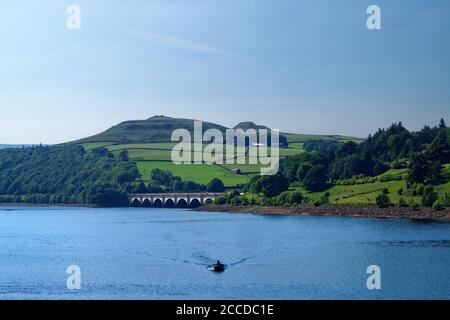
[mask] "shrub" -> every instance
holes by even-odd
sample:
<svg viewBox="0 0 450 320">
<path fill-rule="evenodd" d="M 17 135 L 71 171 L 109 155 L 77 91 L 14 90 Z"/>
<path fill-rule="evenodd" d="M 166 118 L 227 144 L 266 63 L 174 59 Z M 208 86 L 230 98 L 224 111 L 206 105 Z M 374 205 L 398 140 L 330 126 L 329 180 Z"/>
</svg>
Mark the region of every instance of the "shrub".
<svg viewBox="0 0 450 320">
<path fill-rule="evenodd" d="M 227 201 L 226 197 L 221 196 L 216 198 L 215 197 L 214 203 L 217 205 L 225 205 Z"/>
<path fill-rule="evenodd" d="M 379 208 L 385 208 L 390 206 L 391 204 L 391 203 L 390 199 L 388 195 L 384 193 L 380 193 L 376 198 L 376 203 Z"/>
<path fill-rule="evenodd" d="M 402 198 L 400 198 L 399 201 L 399 207 L 408 207 L 408 205 L 404 199 Z"/>
<path fill-rule="evenodd" d="M 436 210 L 442 210 L 446 207 L 449 207 L 450 205 L 450 197 L 446 192 L 446 194 L 438 198 L 433 204 L 432 208 Z"/>
<path fill-rule="evenodd" d="M 283 192 L 288 190 L 289 186 L 289 182 L 288 182 L 287 178 L 280 174 L 272 176 L 259 176 L 252 179 L 246 188 L 249 192 L 257 194 L 262 193 L 266 197 L 270 198 L 278 195 Z"/>
<path fill-rule="evenodd" d="M 302 193 L 298 192 L 292 192 L 289 197 L 289 200 L 292 205 L 294 205 L 301 204 L 304 198 L 303 197 Z"/>
<path fill-rule="evenodd" d="M 424 189 L 423 194 L 421 201 L 422 201 L 422 205 L 428 207 L 432 207 L 434 202 L 437 200 L 438 196 L 438 195 L 435 191 L 434 193 L 434 189 L 432 186 L 428 186 Z"/>
<path fill-rule="evenodd" d="M 446 193 L 442 196 L 441 196 L 439 200 L 440 200 L 442 204 L 446 207 L 450 207 L 450 194 Z"/>
<path fill-rule="evenodd" d="M 419 210 L 420 207 L 421 206 L 413 201 L 410 202 L 410 207 L 411 207 L 413 211 L 415 211 Z"/>
<path fill-rule="evenodd" d="M 290 196 L 289 192 L 282 192 L 278 197 L 278 205 L 289 205 L 290 203 Z"/>
<path fill-rule="evenodd" d="M 441 200 L 437 200 L 433 203 L 432 208 L 435 210 L 440 211 L 438 210 L 442 210 L 444 209 L 444 205 L 439 201 Z"/>
<path fill-rule="evenodd" d="M 320 197 L 320 202 L 323 206 L 323 204 L 328 204 L 329 202 L 329 192 L 328 194 L 326 193 L 324 194 Z"/>
<path fill-rule="evenodd" d="M 417 195 L 422 196 L 424 193 L 424 187 L 425 186 L 421 185 L 417 188 L 416 192 L 417 190 Z"/>
<path fill-rule="evenodd" d="M 241 205 L 241 198 L 239 196 L 235 196 L 230 200 L 230 204 L 234 206 L 238 206 Z"/>
<path fill-rule="evenodd" d="M 211 180 L 211 181 L 207 186 L 207 188 L 206 188 L 208 192 L 223 192 L 225 191 L 225 187 L 222 181 L 218 179 L 215 178 Z"/>
<path fill-rule="evenodd" d="M 319 192 L 325 190 L 327 187 L 327 181 L 328 181 L 326 168 L 322 165 L 316 165 L 311 168 L 308 172 L 306 176 L 303 181 L 304 187 L 309 191 L 315 192 Z"/>
</svg>

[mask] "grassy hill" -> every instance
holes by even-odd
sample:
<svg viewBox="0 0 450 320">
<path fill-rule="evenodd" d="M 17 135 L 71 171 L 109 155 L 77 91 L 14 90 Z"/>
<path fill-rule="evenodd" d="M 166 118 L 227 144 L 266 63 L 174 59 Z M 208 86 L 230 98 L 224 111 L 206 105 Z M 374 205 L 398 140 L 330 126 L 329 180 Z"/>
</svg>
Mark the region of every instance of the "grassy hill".
<svg viewBox="0 0 450 320">
<path fill-rule="evenodd" d="M 106 145 L 114 143 L 159 143 L 170 142 L 172 132 L 176 129 L 186 129 L 193 133 L 194 123 L 193 119 L 170 118 L 162 115 L 160 116 L 154 116 L 145 120 L 134 120 L 123 122 L 103 132 L 96 135 L 75 141 L 75 143 L 83 144 L 88 143 L 105 143 Z M 325 136 L 317 135 L 309 135 L 289 133 L 280 133 L 287 137 L 289 142 L 296 143 L 311 140 L 337 140 L 341 141 L 354 140 L 359 141 L 362 139 L 351 137 L 347 137 L 336 135 L 329 135 Z M 250 128 L 259 129 L 268 129 L 268 127 L 263 125 L 257 125 L 252 122 L 248 121 L 240 123 L 233 128 L 240 128 L 246 130 Z M 227 128 L 219 124 L 208 122 L 203 122 L 203 130 L 213 129 L 217 129 L 224 133 Z"/>
<path fill-rule="evenodd" d="M 80 144 L 87 150 L 104 147 L 115 154 L 119 153 L 123 150 L 127 150 L 131 160 L 135 161 L 144 181 L 148 180 L 151 170 L 157 168 L 168 170 L 184 179 L 200 183 L 207 183 L 213 178 L 220 178 L 228 188 L 248 183 L 251 176 L 260 172 L 260 165 L 256 164 L 191 165 L 174 165 L 171 161 L 171 152 L 176 143 L 170 141 L 173 130 L 183 128 L 193 133 L 194 120 L 174 118 L 163 116 L 155 116 L 145 120 L 136 120 L 123 122 L 97 135 L 76 141 L 75 143 Z M 288 138 L 289 146 L 280 150 L 280 157 L 284 158 L 304 152 L 303 142 L 313 140 L 360 140 L 357 138 L 334 136 L 306 135 L 298 134 L 282 134 Z M 263 125 L 258 125 L 250 121 L 240 123 L 233 128 L 247 129 L 269 129 Z M 203 122 L 203 131 L 213 128 L 225 133 L 226 127 L 215 123 Z M 239 169 L 241 174 L 231 173 L 234 169 Z"/>
<path fill-rule="evenodd" d="M 175 129 L 188 129 L 193 135 L 194 124 L 194 120 L 188 119 L 171 118 L 164 116 L 154 116 L 146 120 L 135 120 L 123 122 L 109 129 L 102 133 L 77 141 L 77 143 L 96 143 L 103 142 L 126 143 L 159 142 L 170 142 L 172 133 Z M 203 129 L 206 130 L 214 128 L 224 132 L 226 128 L 220 125 L 208 122 L 203 122 Z"/>
<path fill-rule="evenodd" d="M 244 121 L 246 122 L 241 122 L 234 127 L 234 129 L 242 129 L 244 130 L 253 129 L 257 130 L 262 129 L 269 129 L 267 126 L 263 125 L 258 125 L 253 122 L 249 121 Z"/>
</svg>

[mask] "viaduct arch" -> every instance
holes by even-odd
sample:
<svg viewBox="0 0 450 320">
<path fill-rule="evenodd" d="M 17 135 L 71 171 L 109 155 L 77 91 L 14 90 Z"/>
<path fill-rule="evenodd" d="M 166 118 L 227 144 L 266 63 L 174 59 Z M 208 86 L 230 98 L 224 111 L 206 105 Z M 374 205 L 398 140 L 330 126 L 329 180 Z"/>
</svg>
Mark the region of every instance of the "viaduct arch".
<svg viewBox="0 0 450 320">
<path fill-rule="evenodd" d="M 163 207 L 167 208 L 178 207 L 197 207 L 214 201 L 217 197 L 225 195 L 223 193 L 156 193 L 134 194 L 129 194 L 129 202 L 131 206 L 140 207 Z"/>
</svg>

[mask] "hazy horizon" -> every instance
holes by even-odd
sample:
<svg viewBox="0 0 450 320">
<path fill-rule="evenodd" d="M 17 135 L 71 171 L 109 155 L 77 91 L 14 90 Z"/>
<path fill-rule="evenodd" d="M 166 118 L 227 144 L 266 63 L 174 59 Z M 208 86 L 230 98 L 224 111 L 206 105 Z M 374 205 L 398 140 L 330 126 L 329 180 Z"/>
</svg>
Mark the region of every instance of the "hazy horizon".
<svg viewBox="0 0 450 320">
<path fill-rule="evenodd" d="M 221 124 L 230 127 L 242 121 L 251 121 L 287 132 L 309 134 L 354 136 L 364 138 L 379 129 L 401 120 L 408 129 L 415 131 L 426 125 L 434 126 L 442 118 L 450 121 L 450 48 L 450 2 L 435 0 L 364 1 L 348 0 L 337 3 L 330 0 L 241 1 L 237 0 L 214 2 L 205 0 L 135 1 L 131 4 L 118 1 L 73 1 L 81 10 L 81 29 L 69 31 L 66 25 L 68 3 L 31 0 L 4 3 L 0 12 L 0 132 L 0 144 L 53 144 L 71 141 L 97 134 L 123 121 L 141 119 L 161 114 L 173 117 L 198 119 Z M 372 4 L 381 6 L 382 30 L 367 30 L 367 7 Z"/>
</svg>

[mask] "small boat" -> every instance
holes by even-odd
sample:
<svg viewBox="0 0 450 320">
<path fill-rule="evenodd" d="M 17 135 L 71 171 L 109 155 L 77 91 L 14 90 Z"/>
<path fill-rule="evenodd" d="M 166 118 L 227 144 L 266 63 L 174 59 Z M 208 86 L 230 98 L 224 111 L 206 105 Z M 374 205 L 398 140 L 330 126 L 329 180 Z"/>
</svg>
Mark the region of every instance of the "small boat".
<svg viewBox="0 0 450 320">
<path fill-rule="evenodd" d="M 209 267 L 210 271 L 218 273 L 224 272 L 226 268 L 226 266 L 219 261 L 216 262 L 216 263 L 210 266 Z"/>
</svg>

